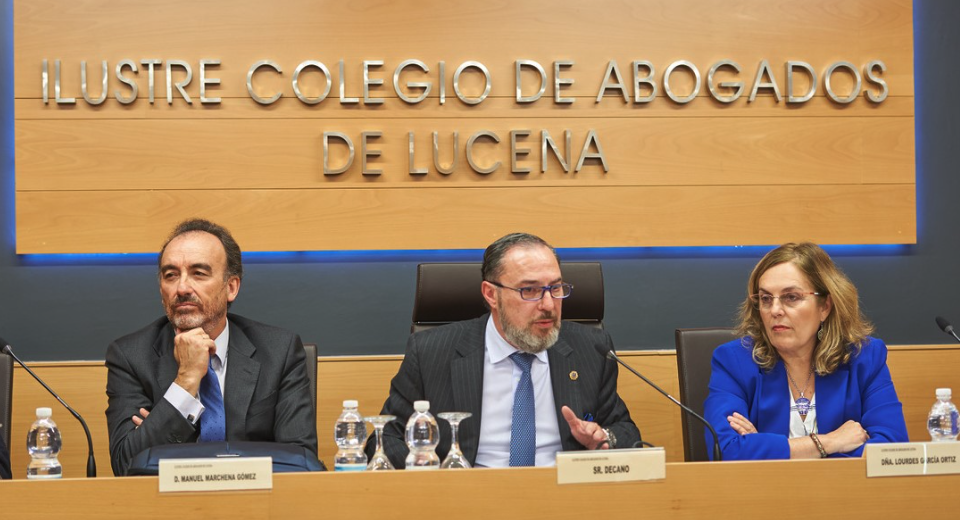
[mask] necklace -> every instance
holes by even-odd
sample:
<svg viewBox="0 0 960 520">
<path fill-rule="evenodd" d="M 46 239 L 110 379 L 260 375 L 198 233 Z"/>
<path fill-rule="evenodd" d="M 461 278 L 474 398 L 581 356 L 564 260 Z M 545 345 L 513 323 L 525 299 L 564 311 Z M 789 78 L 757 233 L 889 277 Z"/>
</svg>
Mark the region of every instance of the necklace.
<svg viewBox="0 0 960 520">
<path fill-rule="evenodd" d="M 805 397 L 805 390 L 809 384 L 811 378 L 813 374 L 813 370 L 812 367 L 805 382 L 803 389 L 799 388 L 789 372 L 785 367 L 788 377 L 790 381 L 798 392 L 799 396 L 795 401 L 799 415 L 806 416 L 810 409 L 810 400 Z"/>
</svg>

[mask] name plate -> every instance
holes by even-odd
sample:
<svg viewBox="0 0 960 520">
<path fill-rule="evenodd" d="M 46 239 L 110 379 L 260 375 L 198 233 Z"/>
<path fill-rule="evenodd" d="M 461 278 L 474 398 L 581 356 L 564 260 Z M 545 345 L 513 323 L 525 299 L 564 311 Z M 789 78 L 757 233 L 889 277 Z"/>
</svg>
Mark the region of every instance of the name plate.
<svg viewBox="0 0 960 520">
<path fill-rule="evenodd" d="M 665 450 L 661 447 L 656 448 L 601 450 L 558 453 L 556 459 L 558 484 L 613 482 L 654 480 L 661 480 L 665 478 Z"/>
<path fill-rule="evenodd" d="M 180 492 L 272 489 L 272 457 L 230 457 L 224 458 L 177 459 L 160 459 L 159 464 L 159 492 Z"/>
<path fill-rule="evenodd" d="M 867 463 L 867 477 L 875 477 L 915 475 L 927 475 L 956 474 L 960 473 L 960 442 L 929 442 L 927 443 L 906 443 L 870 444 L 866 446 L 864 455 Z"/>
</svg>

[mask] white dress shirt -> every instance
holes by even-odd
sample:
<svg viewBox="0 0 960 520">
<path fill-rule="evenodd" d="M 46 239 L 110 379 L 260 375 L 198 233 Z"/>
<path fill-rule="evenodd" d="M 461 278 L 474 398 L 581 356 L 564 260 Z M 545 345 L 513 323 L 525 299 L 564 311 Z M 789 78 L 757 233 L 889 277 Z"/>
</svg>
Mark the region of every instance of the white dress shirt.
<svg viewBox="0 0 960 520">
<path fill-rule="evenodd" d="M 514 397 L 522 372 L 508 356 L 518 351 L 500 335 L 491 316 L 488 320 L 485 332 L 482 407 L 477 458 L 475 465 L 481 467 L 509 467 L 510 443 Z M 547 351 L 536 354 L 531 367 L 531 376 L 534 392 L 536 423 L 536 453 L 535 462 L 537 466 L 551 466 L 555 464 L 556 453 L 562 449 L 556 407 L 552 389 Z"/>
<path fill-rule="evenodd" d="M 164 395 L 164 399 L 171 403 L 181 414 L 187 420 L 196 425 L 205 409 L 198 396 L 194 397 L 187 391 L 174 382 L 170 386 Z M 229 321 L 218 337 L 214 339 L 216 347 L 216 353 L 212 361 L 213 368 L 218 378 L 221 393 L 225 393 L 225 380 L 228 348 L 229 342 Z"/>
</svg>

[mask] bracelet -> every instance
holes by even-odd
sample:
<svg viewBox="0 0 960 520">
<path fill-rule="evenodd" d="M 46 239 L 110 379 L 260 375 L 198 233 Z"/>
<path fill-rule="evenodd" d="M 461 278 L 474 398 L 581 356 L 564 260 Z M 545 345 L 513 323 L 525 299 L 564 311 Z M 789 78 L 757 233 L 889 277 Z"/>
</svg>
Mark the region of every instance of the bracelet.
<svg viewBox="0 0 960 520">
<path fill-rule="evenodd" d="M 810 433 L 809 437 L 813 440 L 820 454 L 820 458 L 826 458 L 828 455 L 823 446 L 817 434 L 815 433 Z"/>
<path fill-rule="evenodd" d="M 607 428 L 603 428 L 603 430 L 606 435 L 606 440 L 602 441 L 601 446 L 604 442 L 607 443 L 609 449 L 615 449 L 617 441 L 616 437 L 611 430 Z"/>
</svg>

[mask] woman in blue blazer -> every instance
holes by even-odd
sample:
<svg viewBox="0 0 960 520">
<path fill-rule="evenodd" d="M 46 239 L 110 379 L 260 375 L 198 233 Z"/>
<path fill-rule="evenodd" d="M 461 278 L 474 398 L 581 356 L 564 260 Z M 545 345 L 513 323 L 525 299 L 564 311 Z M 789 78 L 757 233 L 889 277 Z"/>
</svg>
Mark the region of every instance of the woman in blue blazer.
<svg viewBox="0 0 960 520">
<path fill-rule="evenodd" d="M 811 243 L 789 243 L 767 253 L 754 269 L 748 281 L 748 296 L 741 306 L 739 329 L 742 338 L 717 347 L 713 355 L 709 393 L 705 403 L 705 417 L 717 430 L 724 460 L 815 458 L 834 456 L 861 456 L 864 443 L 908 441 L 902 409 L 886 364 L 887 350 L 883 342 L 869 336 L 873 329 L 860 312 L 856 288 L 819 246 Z"/>
</svg>

